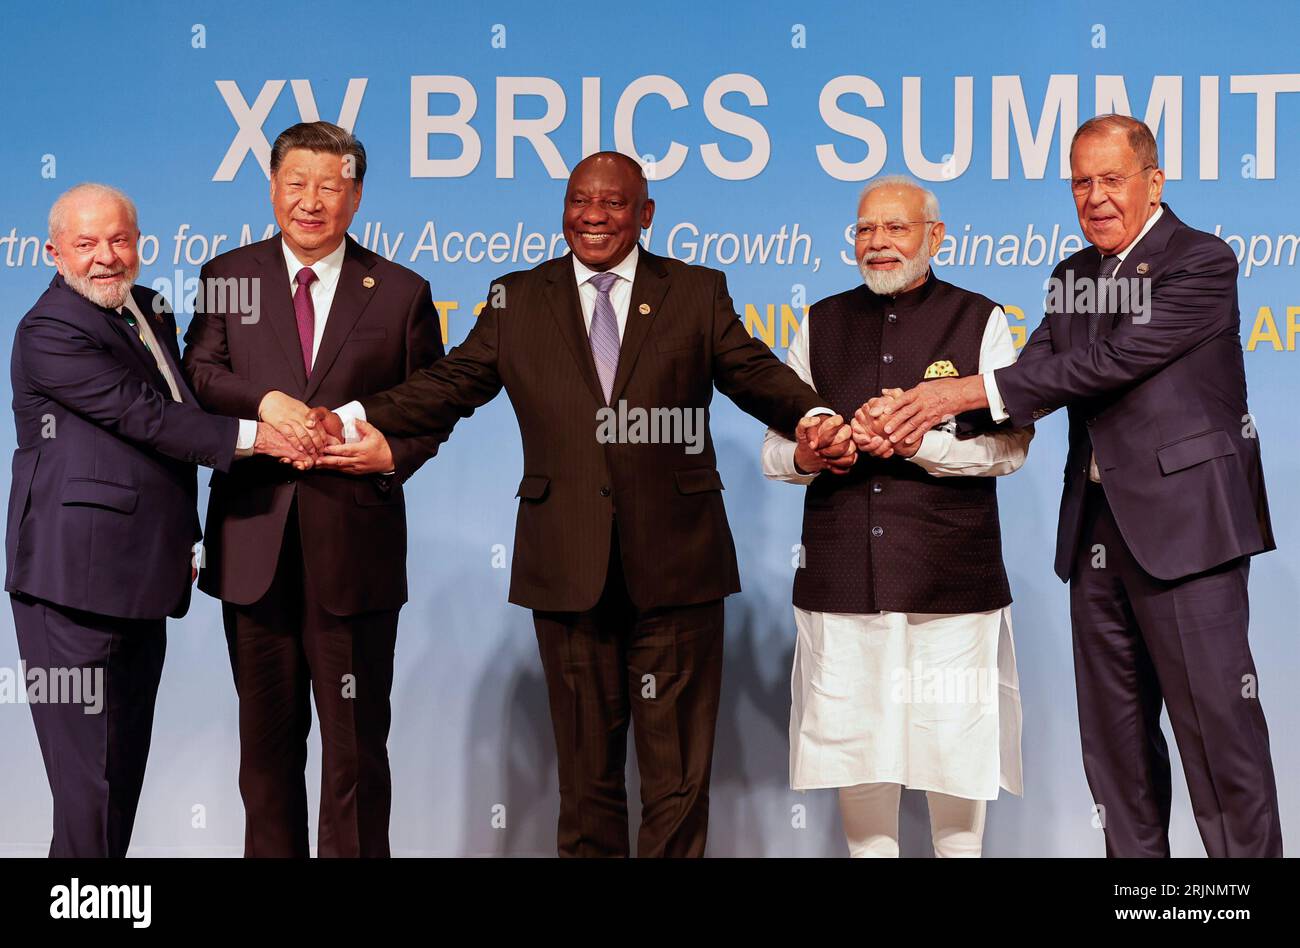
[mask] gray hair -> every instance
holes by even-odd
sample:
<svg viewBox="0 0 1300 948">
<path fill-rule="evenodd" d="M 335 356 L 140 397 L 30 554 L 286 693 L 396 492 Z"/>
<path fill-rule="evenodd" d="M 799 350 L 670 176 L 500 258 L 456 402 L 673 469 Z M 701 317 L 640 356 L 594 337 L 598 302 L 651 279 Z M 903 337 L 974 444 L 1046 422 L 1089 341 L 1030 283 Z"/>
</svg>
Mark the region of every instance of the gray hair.
<svg viewBox="0 0 1300 948">
<path fill-rule="evenodd" d="M 939 203 L 936 195 L 913 178 L 905 175 L 887 175 L 872 180 L 864 187 L 859 196 L 858 206 L 875 190 L 887 187 L 903 187 L 915 189 L 923 195 L 925 218 L 929 221 L 940 221 Z"/>
<path fill-rule="evenodd" d="M 1139 161 L 1145 166 L 1159 168 L 1158 147 L 1150 127 L 1144 122 L 1129 116 L 1117 113 L 1105 113 L 1087 120 L 1076 130 L 1071 140 L 1070 151 L 1071 157 L 1077 142 L 1083 137 L 1090 134 L 1118 131 L 1126 134 L 1129 147 Z"/>
<path fill-rule="evenodd" d="M 48 220 L 49 239 L 54 242 L 66 227 L 67 206 L 75 199 L 82 196 L 88 196 L 111 199 L 119 202 L 126 210 L 132 229 L 138 233 L 138 217 L 136 208 L 133 202 L 123 191 L 108 185 L 92 182 L 84 182 L 71 187 L 58 197 L 50 209 Z"/>
</svg>

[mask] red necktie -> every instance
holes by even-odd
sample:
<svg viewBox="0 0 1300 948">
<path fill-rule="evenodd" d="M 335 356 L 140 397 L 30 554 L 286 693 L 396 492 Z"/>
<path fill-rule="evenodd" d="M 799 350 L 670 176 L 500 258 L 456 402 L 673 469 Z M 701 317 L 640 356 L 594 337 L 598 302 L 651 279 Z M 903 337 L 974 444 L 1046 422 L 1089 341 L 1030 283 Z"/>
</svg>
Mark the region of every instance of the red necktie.
<svg viewBox="0 0 1300 948">
<path fill-rule="evenodd" d="M 315 272 L 309 267 L 303 267 L 296 275 L 297 287 L 294 296 L 294 307 L 305 371 L 308 377 L 311 373 L 314 333 L 314 308 L 309 285 L 317 279 Z"/>
</svg>

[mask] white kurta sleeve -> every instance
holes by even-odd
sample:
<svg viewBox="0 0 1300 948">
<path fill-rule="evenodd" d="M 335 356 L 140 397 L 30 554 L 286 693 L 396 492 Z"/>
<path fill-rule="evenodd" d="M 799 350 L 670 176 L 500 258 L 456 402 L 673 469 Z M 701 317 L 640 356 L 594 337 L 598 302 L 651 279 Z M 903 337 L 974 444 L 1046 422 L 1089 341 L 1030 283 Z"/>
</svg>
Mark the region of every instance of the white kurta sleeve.
<svg viewBox="0 0 1300 948">
<path fill-rule="evenodd" d="M 932 429 L 923 436 L 918 452 L 910 459 L 933 476 L 998 476 L 1013 473 L 1023 464 L 1034 433 L 1033 426 L 1007 431 L 991 432 L 967 439 L 958 439 L 950 426 Z M 996 305 L 991 313 L 981 342 L 979 373 L 989 373 L 1014 363 L 1017 355 L 1004 312 Z"/>
<path fill-rule="evenodd" d="M 795 443 L 774 428 L 768 428 L 765 433 L 761 456 L 764 476 L 770 479 L 805 485 L 811 483 L 818 474 L 801 474 L 795 466 Z M 808 385 L 813 385 L 808 355 L 808 340 L 809 321 L 806 315 L 791 341 L 787 351 L 787 365 Z"/>
</svg>

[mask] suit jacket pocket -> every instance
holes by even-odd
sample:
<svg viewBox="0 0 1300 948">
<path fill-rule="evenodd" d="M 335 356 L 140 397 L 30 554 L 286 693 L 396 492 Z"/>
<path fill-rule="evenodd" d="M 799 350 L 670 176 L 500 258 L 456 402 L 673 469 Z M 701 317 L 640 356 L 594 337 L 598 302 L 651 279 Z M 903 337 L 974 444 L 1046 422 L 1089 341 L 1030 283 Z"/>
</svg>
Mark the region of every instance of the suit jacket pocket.
<svg viewBox="0 0 1300 948">
<path fill-rule="evenodd" d="M 530 501 L 539 501 L 545 498 L 549 490 L 550 477 L 538 475 L 525 475 L 521 480 L 515 497 Z"/>
<path fill-rule="evenodd" d="M 400 485 L 396 483 L 396 477 L 390 476 L 381 478 L 374 475 L 368 475 L 359 479 L 354 488 L 354 499 L 357 505 L 364 506 L 374 506 L 394 504 L 400 502 L 403 496 Z"/>
<path fill-rule="evenodd" d="M 86 477 L 73 477 L 66 482 L 62 495 L 62 505 L 90 506 L 113 510 L 127 514 L 134 512 L 138 499 L 138 489 L 133 486 Z"/>
<path fill-rule="evenodd" d="M 656 339 L 656 347 L 661 353 L 683 352 L 697 352 L 703 350 L 703 333 L 696 332 L 694 333 L 670 335 Z"/>
<path fill-rule="evenodd" d="M 355 329 L 347 336 L 347 342 L 382 341 L 387 339 L 387 329 L 383 327 L 374 327 L 376 328 Z"/>
<path fill-rule="evenodd" d="M 1231 437 L 1221 429 L 1214 429 L 1198 434 L 1189 436 L 1157 448 L 1156 453 L 1159 465 L 1163 473 L 1167 475 L 1187 468 L 1211 459 L 1235 454 L 1235 449 Z"/>
<path fill-rule="evenodd" d="M 674 475 L 679 492 L 686 495 L 710 491 L 721 491 L 725 489 L 718 470 L 711 468 L 693 468 L 675 471 Z"/>
</svg>

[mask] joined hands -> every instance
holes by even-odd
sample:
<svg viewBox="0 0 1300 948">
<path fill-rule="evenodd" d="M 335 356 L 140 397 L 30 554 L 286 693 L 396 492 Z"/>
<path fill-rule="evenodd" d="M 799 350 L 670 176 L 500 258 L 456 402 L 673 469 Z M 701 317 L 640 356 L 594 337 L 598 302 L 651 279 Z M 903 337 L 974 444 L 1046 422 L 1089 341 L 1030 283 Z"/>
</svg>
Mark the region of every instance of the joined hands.
<svg viewBox="0 0 1300 948">
<path fill-rule="evenodd" d="M 310 408 L 300 401 L 280 392 L 272 392 L 264 397 L 260 406 L 256 440 L 253 449 L 255 453 L 277 457 L 281 463 L 291 464 L 299 471 L 318 468 L 353 474 L 387 473 L 394 470 L 395 464 L 390 447 L 382 432 L 360 419 L 354 421 L 360 440 L 346 444 L 343 422 L 337 414 L 323 407 Z"/>
</svg>

